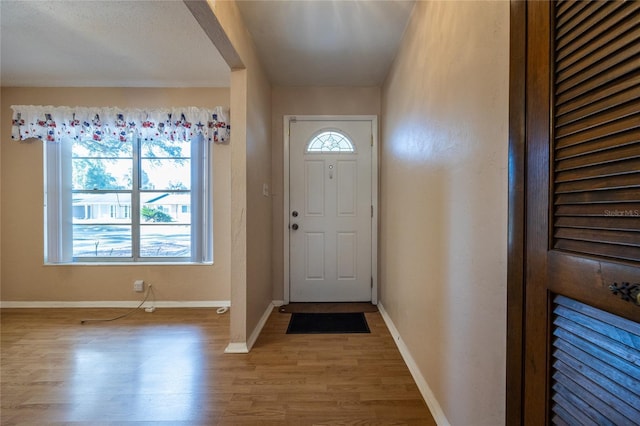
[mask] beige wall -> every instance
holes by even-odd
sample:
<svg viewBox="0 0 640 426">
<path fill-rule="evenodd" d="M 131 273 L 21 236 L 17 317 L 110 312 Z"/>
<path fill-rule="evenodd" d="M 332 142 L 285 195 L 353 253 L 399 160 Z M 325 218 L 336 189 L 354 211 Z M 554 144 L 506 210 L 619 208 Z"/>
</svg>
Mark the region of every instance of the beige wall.
<svg viewBox="0 0 640 426">
<path fill-rule="evenodd" d="M 247 317 L 248 331 L 252 332 L 264 313 L 266 307 L 272 303 L 272 289 L 273 285 L 272 276 L 272 197 L 263 195 L 263 185 L 267 184 L 271 188 L 271 91 L 271 87 L 264 73 L 253 73 L 254 78 L 249 80 L 249 90 L 248 119 L 251 124 L 248 128 L 247 147 L 247 279 Z"/>
<path fill-rule="evenodd" d="M 456 425 L 495 425 L 504 423 L 505 380 L 507 217 L 507 163 L 509 2 L 455 2 L 417 2 L 399 53 L 383 87 L 382 114 L 380 275 L 381 301 L 450 423 Z"/>
<path fill-rule="evenodd" d="M 229 88 L 170 89 L 114 88 L 2 88 L 1 112 L 2 206 L 1 218 L 2 274 L 1 298 L 2 302 L 13 301 L 114 301 L 139 300 L 140 295 L 132 291 L 133 279 L 143 279 L 154 286 L 156 298 L 160 301 L 224 301 L 230 299 L 230 148 L 225 145 L 213 145 L 214 265 L 176 265 L 166 266 L 150 265 L 114 266 L 43 265 L 43 181 L 42 142 L 20 143 L 10 140 L 11 105 L 99 106 L 136 107 L 144 108 L 182 106 L 213 107 L 218 105 L 229 106 Z"/>
<path fill-rule="evenodd" d="M 265 312 L 271 306 L 272 298 L 271 260 L 272 232 L 271 225 L 272 199 L 261 194 L 264 182 L 270 185 L 271 173 L 271 143 L 270 139 L 271 101 L 271 86 L 263 69 L 235 2 L 217 0 L 209 3 L 222 28 L 244 65 L 244 69 L 233 70 L 231 81 L 231 114 L 232 130 L 243 125 L 242 136 L 232 140 L 232 275 L 231 344 L 241 344 L 249 341 Z"/>
<path fill-rule="evenodd" d="M 284 191 L 283 172 L 284 168 L 283 159 L 284 138 L 283 127 L 283 116 L 288 115 L 380 115 L 380 88 L 376 87 L 274 87 L 272 93 L 272 115 L 271 128 L 272 147 L 271 156 L 272 165 L 273 231 L 273 300 L 282 300 L 284 296 L 284 267 L 283 250 L 284 228 L 283 195 Z"/>
</svg>

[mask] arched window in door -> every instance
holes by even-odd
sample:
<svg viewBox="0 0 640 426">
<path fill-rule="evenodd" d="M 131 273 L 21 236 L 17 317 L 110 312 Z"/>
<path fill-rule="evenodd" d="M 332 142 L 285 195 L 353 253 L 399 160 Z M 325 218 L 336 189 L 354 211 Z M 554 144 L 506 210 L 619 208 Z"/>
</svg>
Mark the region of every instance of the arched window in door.
<svg viewBox="0 0 640 426">
<path fill-rule="evenodd" d="M 313 137 L 307 146 L 306 151 L 308 153 L 318 153 L 341 152 L 354 153 L 355 149 L 354 145 L 348 137 L 348 136 L 335 130 L 325 130 Z"/>
</svg>

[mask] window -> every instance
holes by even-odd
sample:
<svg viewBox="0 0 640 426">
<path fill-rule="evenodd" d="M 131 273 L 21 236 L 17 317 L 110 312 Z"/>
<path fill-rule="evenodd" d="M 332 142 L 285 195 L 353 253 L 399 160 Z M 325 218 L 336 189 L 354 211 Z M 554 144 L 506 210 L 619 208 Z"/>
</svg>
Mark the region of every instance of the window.
<svg viewBox="0 0 640 426">
<path fill-rule="evenodd" d="M 227 144 L 230 140 L 229 109 L 219 106 L 212 109 L 193 107 L 147 109 L 124 109 L 113 107 L 62 107 L 27 105 L 13 105 L 11 139 L 21 141 L 38 138 L 44 142 L 45 171 L 45 263 L 100 262 L 191 262 L 204 263 L 212 261 L 212 234 L 210 152 L 212 143 Z"/>
<path fill-rule="evenodd" d="M 348 152 L 355 152 L 354 146 L 347 136 L 339 132 L 331 130 L 332 131 L 324 131 L 313 137 L 307 146 L 306 153 Z"/>
<path fill-rule="evenodd" d="M 212 242 L 210 200 L 209 145 L 202 135 L 195 135 L 192 140 L 150 139 L 136 137 L 124 143 L 114 137 L 96 140 L 89 135 L 62 142 L 45 144 L 46 171 L 45 175 L 46 203 L 46 261 L 52 263 L 96 262 L 212 262 Z"/>
</svg>

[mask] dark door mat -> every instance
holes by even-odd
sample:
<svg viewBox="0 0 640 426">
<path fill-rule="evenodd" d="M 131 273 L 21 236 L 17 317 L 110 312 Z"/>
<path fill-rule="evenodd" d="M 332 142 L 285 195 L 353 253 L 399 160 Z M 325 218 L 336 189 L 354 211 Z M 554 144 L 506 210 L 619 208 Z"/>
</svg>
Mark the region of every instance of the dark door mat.
<svg viewBox="0 0 640 426">
<path fill-rule="evenodd" d="M 364 313 L 292 313 L 287 332 L 287 334 L 330 334 L 353 333 L 370 333 L 369 328 Z"/>
<path fill-rule="evenodd" d="M 369 302 L 292 302 L 279 308 L 279 312 L 284 313 L 348 313 L 371 312 L 377 312 L 378 310 L 376 305 L 374 305 Z"/>
</svg>

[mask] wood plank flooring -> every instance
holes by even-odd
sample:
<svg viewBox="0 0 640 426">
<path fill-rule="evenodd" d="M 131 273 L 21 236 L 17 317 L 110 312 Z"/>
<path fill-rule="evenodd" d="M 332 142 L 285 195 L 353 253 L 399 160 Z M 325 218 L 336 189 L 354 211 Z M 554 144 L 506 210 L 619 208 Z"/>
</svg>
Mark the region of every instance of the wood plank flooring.
<svg viewBox="0 0 640 426">
<path fill-rule="evenodd" d="M 435 424 L 379 313 L 366 313 L 372 334 L 310 335 L 285 335 L 290 315 L 274 311 L 250 354 L 223 354 L 228 341 L 229 314 L 217 315 L 214 309 L 159 309 L 152 313 L 139 312 L 117 321 L 79 324 L 84 318 L 110 318 L 126 311 L 116 309 L 5 309 L 1 311 L 0 420 L 2 425 L 84 424 L 89 425 L 429 425 Z"/>
</svg>

